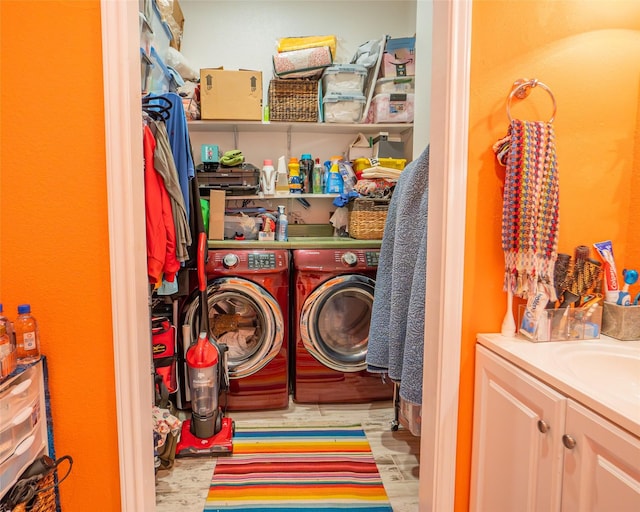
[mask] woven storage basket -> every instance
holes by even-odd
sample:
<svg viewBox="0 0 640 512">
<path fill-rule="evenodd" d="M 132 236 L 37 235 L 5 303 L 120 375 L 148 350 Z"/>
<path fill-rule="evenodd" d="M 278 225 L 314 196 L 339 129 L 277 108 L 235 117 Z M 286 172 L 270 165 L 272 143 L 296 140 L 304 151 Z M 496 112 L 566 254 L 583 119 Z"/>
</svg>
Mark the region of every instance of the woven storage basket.
<svg viewBox="0 0 640 512">
<path fill-rule="evenodd" d="M 270 121 L 304 122 L 318 122 L 318 80 L 292 79 L 271 79 L 268 94 Z"/>
<path fill-rule="evenodd" d="M 362 239 L 375 240 L 383 238 L 384 228 L 387 216 L 390 199 L 381 199 L 357 198 L 349 204 L 349 236 L 356 239 Z"/>
<path fill-rule="evenodd" d="M 38 483 L 38 489 L 48 489 L 37 494 L 34 500 L 33 505 L 29 508 L 29 512 L 56 512 L 57 508 L 56 501 L 56 489 L 54 486 L 54 474 L 52 473 L 43 478 Z M 26 512 L 26 504 L 22 503 L 13 508 L 13 512 Z"/>
</svg>

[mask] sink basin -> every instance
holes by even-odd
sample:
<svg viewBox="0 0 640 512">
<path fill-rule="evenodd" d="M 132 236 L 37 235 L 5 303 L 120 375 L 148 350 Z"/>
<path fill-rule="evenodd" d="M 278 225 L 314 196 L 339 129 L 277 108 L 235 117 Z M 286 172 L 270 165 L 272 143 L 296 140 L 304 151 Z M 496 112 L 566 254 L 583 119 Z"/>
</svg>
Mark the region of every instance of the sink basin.
<svg viewBox="0 0 640 512">
<path fill-rule="evenodd" d="M 592 387 L 599 392 L 612 392 L 616 394 L 618 399 L 640 406 L 640 350 L 635 347 L 620 345 L 615 347 L 605 346 L 600 346 L 596 343 L 591 345 L 564 346 L 558 347 L 558 363 L 564 366 L 566 370 L 588 387 Z"/>
</svg>

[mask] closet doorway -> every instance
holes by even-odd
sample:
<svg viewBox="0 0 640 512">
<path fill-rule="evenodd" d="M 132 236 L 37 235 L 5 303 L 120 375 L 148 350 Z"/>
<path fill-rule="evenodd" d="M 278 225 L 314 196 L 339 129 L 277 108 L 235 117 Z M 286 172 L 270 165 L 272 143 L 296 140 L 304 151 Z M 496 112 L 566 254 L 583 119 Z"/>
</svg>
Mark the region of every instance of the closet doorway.
<svg viewBox="0 0 640 512">
<path fill-rule="evenodd" d="M 453 203 L 453 198 L 466 196 L 467 134 L 471 2 L 417 0 L 417 26 L 421 27 L 421 17 L 433 9 L 432 95 L 430 123 L 431 168 L 439 171 L 431 173 L 427 282 L 427 307 L 426 318 L 423 414 L 421 444 L 420 510 L 453 511 L 454 498 L 457 420 L 465 221 L 465 209 Z M 145 263 L 144 199 L 142 173 L 134 172 L 143 168 L 140 122 L 140 98 L 138 2 L 101 0 L 102 18 L 105 118 L 107 154 L 112 303 L 122 511 L 155 509 L 152 430 L 149 406 L 152 402 L 149 344 L 148 303 Z"/>
</svg>

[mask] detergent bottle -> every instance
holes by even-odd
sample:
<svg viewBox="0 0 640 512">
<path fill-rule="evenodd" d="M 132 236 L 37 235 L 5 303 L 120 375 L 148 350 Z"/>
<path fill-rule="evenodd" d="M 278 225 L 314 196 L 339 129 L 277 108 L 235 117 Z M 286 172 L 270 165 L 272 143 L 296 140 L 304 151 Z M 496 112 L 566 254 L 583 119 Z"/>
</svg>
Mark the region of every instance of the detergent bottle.
<svg viewBox="0 0 640 512">
<path fill-rule="evenodd" d="M 289 192 L 292 194 L 302 194 L 302 180 L 300 174 L 300 166 L 297 158 L 292 156 L 288 165 L 289 177 Z"/>
</svg>

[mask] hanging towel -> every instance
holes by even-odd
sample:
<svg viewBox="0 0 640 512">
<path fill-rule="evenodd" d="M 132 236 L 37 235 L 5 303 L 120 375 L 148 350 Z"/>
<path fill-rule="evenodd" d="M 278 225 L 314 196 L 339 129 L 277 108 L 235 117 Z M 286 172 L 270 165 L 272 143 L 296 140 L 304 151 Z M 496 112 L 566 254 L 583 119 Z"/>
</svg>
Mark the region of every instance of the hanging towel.
<svg viewBox="0 0 640 512">
<path fill-rule="evenodd" d="M 400 383 L 399 396 L 407 402 L 420 405 L 422 401 L 422 376 L 423 368 L 426 268 L 429 159 L 428 146 L 420 157 L 410 163 L 400 175 L 389 206 L 379 258 L 366 359 L 369 371 L 375 373 L 387 373 L 392 380 Z"/>
<path fill-rule="evenodd" d="M 505 257 L 504 289 L 510 289 L 516 295 L 526 298 L 535 293 L 539 284 L 546 288 L 551 301 L 556 301 L 553 270 L 557 256 L 559 217 L 559 184 L 554 131 L 551 122 L 513 120 L 510 126 L 503 198 L 502 225 L 502 246 Z M 499 146 L 504 155 L 504 141 Z"/>
</svg>

